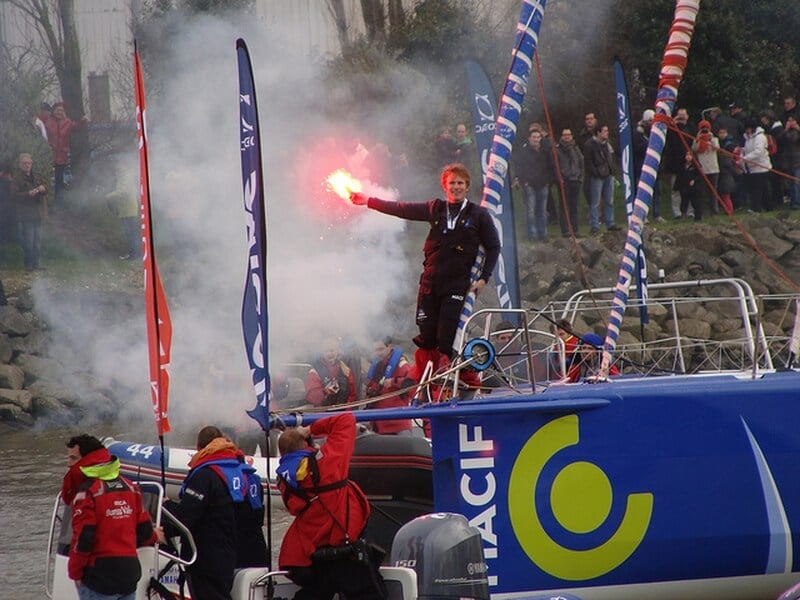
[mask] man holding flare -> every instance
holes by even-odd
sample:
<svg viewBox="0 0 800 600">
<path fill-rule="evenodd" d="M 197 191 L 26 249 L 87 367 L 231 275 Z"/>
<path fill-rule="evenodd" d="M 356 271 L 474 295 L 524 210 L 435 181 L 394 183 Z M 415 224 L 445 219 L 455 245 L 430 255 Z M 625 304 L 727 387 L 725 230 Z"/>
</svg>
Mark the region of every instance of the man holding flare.
<svg viewBox="0 0 800 600">
<path fill-rule="evenodd" d="M 423 247 L 424 257 L 417 302 L 416 320 L 420 333 L 413 341 L 419 347 L 414 357 L 419 376 L 429 360 L 436 366 L 443 357 L 449 360 L 453 355 L 452 343 L 457 330 L 460 312 L 466 295 L 471 291 L 478 295 L 488 281 L 497 262 L 501 247 L 499 236 L 490 214 L 485 208 L 470 202 L 467 198 L 470 182 L 470 174 L 464 165 L 456 163 L 445 166 L 441 174 L 441 184 L 447 200 L 435 199 L 425 202 L 393 202 L 367 196 L 359 191 L 350 191 L 349 199 L 354 205 L 365 206 L 377 211 L 409 220 L 429 222 L 430 230 Z M 473 283 L 469 277 L 481 244 L 486 253 L 479 278 Z M 469 384 L 480 383 L 475 372 L 469 372 L 466 377 L 462 373 L 462 380 Z"/>
</svg>

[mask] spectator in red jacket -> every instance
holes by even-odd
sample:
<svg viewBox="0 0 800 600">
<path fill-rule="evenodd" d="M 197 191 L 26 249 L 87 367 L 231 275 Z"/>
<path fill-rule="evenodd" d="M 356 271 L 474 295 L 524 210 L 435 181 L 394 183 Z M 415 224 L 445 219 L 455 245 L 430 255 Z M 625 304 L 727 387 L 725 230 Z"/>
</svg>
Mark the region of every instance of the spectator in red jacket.
<svg viewBox="0 0 800 600">
<path fill-rule="evenodd" d="M 72 132 L 88 122 L 88 117 L 84 116 L 78 121 L 74 121 L 66 116 L 64 102 L 58 102 L 53 105 L 52 113 L 45 123 L 47 135 L 47 140 L 51 148 L 54 170 L 55 183 L 54 190 L 54 203 L 60 207 L 63 200 L 63 192 L 65 184 L 64 178 L 70 151 L 70 139 Z"/>
<path fill-rule="evenodd" d="M 337 340 L 330 338 L 323 340 L 321 355 L 314 361 L 306 379 L 306 401 L 311 404 L 324 406 L 354 402 L 356 398 L 356 387 L 352 371 L 341 358 L 341 348 Z"/>
<path fill-rule="evenodd" d="M 352 413 L 347 412 L 322 419 L 307 427 L 289 428 L 281 434 L 278 444 L 281 457 L 278 469 L 278 484 L 286 508 L 295 518 L 283 538 L 279 558 L 280 569 L 288 571 L 288 577 L 303 588 L 294 596 L 295 600 L 330 599 L 336 592 L 344 593 L 349 600 L 381 600 L 386 597 L 386 589 L 378 569 L 382 558 L 369 548 L 362 538 L 370 512 L 369 503 L 358 485 L 347 479 L 356 436 L 356 422 Z M 321 446 L 315 445 L 312 438 L 327 438 Z"/>
<path fill-rule="evenodd" d="M 71 579 L 75 580 L 80 600 L 132 600 L 142 573 L 136 547 L 165 541 L 160 528 L 154 528 L 149 514 L 144 510 L 140 490 L 120 474 L 120 461 L 112 456 L 97 438 L 85 434 L 71 438 L 67 443 L 69 468 L 62 487 L 62 498 L 72 506 L 72 539 L 69 552 L 68 573 Z"/>
</svg>

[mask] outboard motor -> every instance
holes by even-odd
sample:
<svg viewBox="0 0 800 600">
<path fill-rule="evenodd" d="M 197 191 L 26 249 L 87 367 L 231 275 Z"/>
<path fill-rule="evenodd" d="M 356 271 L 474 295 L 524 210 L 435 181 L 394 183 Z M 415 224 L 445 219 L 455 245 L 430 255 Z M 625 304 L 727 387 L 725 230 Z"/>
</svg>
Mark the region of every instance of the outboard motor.
<svg viewBox="0 0 800 600">
<path fill-rule="evenodd" d="M 435 513 L 421 516 L 399 528 L 392 545 L 389 565 L 412 568 L 417 572 L 419 600 L 471 599 L 486 600 L 490 598 L 486 563 L 483 555 L 480 532 L 470 525 L 464 515 L 449 513 Z"/>
</svg>

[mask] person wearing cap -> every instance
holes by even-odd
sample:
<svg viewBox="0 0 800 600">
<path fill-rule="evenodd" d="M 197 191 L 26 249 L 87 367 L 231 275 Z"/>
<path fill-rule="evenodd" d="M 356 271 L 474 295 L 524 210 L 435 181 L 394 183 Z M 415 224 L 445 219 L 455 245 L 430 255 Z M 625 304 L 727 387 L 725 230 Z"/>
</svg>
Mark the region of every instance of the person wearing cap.
<svg viewBox="0 0 800 600">
<path fill-rule="evenodd" d="M 643 112 L 643 116 L 637 127 L 633 132 L 632 140 L 634 167 L 635 185 L 638 185 L 649 144 L 649 140 L 655 113 L 653 109 L 648 109 Z M 657 173 L 657 178 L 653 188 L 651 207 L 651 213 L 656 223 L 665 221 L 661 215 L 660 180 Z"/>
<path fill-rule="evenodd" d="M 750 118 L 750 116 L 744 109 L 741 103 L 734 101 L 729 104 L 729 112 L 732 117 L 739 121 L 742 127 L 742 130 L 744 130 L 746 123 Z"/>
<path fill-rule="evenodd" d="M 701 176 L 698 182 L 699 201 L 707 207 L 711 214 L 718 214 L 719 210 L 716 198 L 716 192 L 720 170 L 718 161 L 719 139 L 713 135 L 710 122 L 702 119 L 698 125 L 698 133 L 691 147 L 699 164 L 700 172 L 705 175 L 705 179 Z"/>
<path fill-rule="evenodd" d="M 598 374 L 601 362 L 603 345 L 604 341 L 598 334 L 593 333 L 589 333 L 582 336 L 576 348 L 575 353 L 569 374 L 569 381 L 573 383 Z M 612 363 L 609 367 L 608 375 L 612 376 L 619 375 L 621 371 Z"/>
</svg>

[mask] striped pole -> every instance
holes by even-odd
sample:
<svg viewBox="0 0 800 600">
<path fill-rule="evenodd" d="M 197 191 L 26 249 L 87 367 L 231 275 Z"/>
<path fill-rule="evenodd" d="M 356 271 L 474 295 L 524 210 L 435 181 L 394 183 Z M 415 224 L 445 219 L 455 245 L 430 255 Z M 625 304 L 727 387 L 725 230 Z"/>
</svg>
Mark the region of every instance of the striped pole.
<svg viewBox="0 0 800 600">
<path fill-rule="evenodd" d="M 543 18 L 546 0 L 523 0 L 512 55 L 512 61 L 506 81 L 495 124 L 495 131 L 485 176 L 481 205 L 491 212 L 496 221 L 502 211 L 501 193 L 505 183 L 509 165 L 509 161 L 526 92 L 534 54 L 537 48 L 539 32 Z M 453 349 L 459 354 L 464 341 L 466 323 L 473 310 L 476 297 L 474 292 L 469 292 L 465 298 L 460 317 L 457 333 L 453 341 Z M 476 282 L 481 272 L 485 253 L 481 246 L 471 271 L 471 281 Z"/>
<path fill-rule="evenodd" d="M 600 379 L 607 376 L 612 355 L 617 343 L 624 312 L 627 305 L 631 280 L 637 266 L 637 250 L 641 246 L 643 225 L 648 213 L 665 143 L 667 130 L 677 98 L 678 91 L 686 66 L 700 0 L 677 0 L 673 20 L 663 58 L 655 107 L 655 117 L 650 136 L 649 143 L 638 186 L 617 281 L 614 292 L 599 374 Z"/>
</svg>

